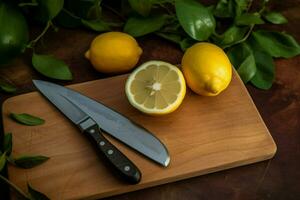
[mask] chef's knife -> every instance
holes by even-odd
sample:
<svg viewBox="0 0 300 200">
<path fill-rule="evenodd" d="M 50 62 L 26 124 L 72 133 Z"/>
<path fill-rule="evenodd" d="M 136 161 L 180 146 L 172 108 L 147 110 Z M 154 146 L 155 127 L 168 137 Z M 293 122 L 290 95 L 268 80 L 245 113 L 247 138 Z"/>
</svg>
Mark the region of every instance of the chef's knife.
<svg viewBox="0 0 300 200">
<path fill-rule="evenodd" d="M 34 83 L 37 88 L 46 96 L 48 91 L 52 91 L 52 93 L 58 93 L 70 99 L 78 104 L 82 110 L 90 116 L 104 131 L 125 144 L 134 149 L 143 155 L 160 164 L 166 167 L 169 164 L 170 160 L 169 154 L 164 144 L 156 137 L 152 133 L 141 126 L 135 123 L 119 113 L 101 103 L 96 101 L 73 90 L 45 81 L 35 80 Z"/>
<path fill-rule="evenodd" d="M 138 183 L 141 178 L 141 174 L 138 168 L 121 152 L 105 138 L 102 134 L 101 129 L 95 121 L 85 112 L 74 102 L 68 97 L 61 94 L 54 90 L 47 90 L 40 89 L 46 98 L 50 100 L 59 110 L 75 124 L 76 124 L 85 135 L 87 135 L 96 146 L 99 152 L 106 158 L 108 162 L 112 164 L 116 171 L 127 181 L 131 183 Z M 34 84 L 39 88 L 39 81 L 34 81 Z"/>
</svg>

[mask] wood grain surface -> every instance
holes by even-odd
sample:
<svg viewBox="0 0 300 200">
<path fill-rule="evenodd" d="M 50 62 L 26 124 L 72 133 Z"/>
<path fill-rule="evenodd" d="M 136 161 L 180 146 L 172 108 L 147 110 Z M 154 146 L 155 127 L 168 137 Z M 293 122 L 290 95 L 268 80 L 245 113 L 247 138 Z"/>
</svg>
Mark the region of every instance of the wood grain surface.
<svg viewBox="0 0 300 200">
<path fill-rule="evenodd" d="M 266 91 L 257 89 L 250 84 L 245 85 L 251 96 L 275 141 L 278 149 L 275 157 L 270 160 L 232 169 L 175 182 L 107 198 L 105 200 L 163 200 L 167 199 L 174 200 L 188 199 L 193 200 L 205 199 L 214 200 L 254 200 L 258 199 L 285 200 L 300 200 L 300 194 L 300 130 L 300 56 L 290 59 L 275 59 L 276 77 L 272 88 Z M 37 52 L 54 55 L 64 60 L 71 68 L 74 79 L 66 82 L 60 81 L 54 81 L 65 85 L 93 80 L 109 76 L 95 72 L 83 55 L 92 39 L 97 33 L 81 29 L 72 30 L 60 28 L 58 32 L 48 32 L 43 41 L 38 47 Z M 35 90 L 31 78 L 48 80 L 33 69 L 31 65 L 31 53 L 27 52 L 24 56 L 21 56 L 9 65 L 0 67 L 0 76 L 18 86 L 18 91 L 14 94 L 0 93 L 0 102 L 3 103 L 7 98 Z M 139 64 L 149 60 L 163 60 L 175 64 L 180 62 L 183 54 L 178 46 L 155 36 L 152 35 L 138 38 L 138 42 L 143 49 L 143 53 Z M 300 0 L 271 0 L 273 10 L 282 12 L 290 22 L 281 26 L 261 25 L 272 30 L 285 31 L 294 36 L 296 40 L 300 42 Z M 7 186 L 0 181 L 0 199 L 9 199 Z M 31 25 L 31 38 L 35 38 L 41 32 L 44 27 L 35 27 Z M 0 135 L 4 135 L 2 129 Z"/>
<path fill-rule="evenodd" d="M 216 97 L 202 97 L 188 90 L 187 94 L 182 105 L 173 113 L 159 117 L 146 116 L 135 109 L 128 103 L 124 91 L 125 82 L 127 75 L 93 81 L 71 86 L 82 93 L 102 102 L 127 116 L 154 133 L 168 148 L 172 163 L 166 168 L 161 167 L 137 154 L 120 144 L 113 141 L 142 171 L 142 182 L 136 185 L 129 185 L 114 177 L 106 165 L 102 163 L 85 137 L 51 104 L 37 92 L 22 95 L 11 98 L 4 102 L 3 107 L 4 131 L 13 133 L 14 143 L 13 155 L 18 155 L 25 152 L 32 154 L 40 154 L 49 156 L 50 160 L 38 167 L 24 171 L 13 166 L 9 166 L 9 179 L 25 190 L 27 182 L 53 199 L 95 199 L 171 182 L 264 160 L 273 157 L 276 151 L 276 146 L 245 88 L 236 73 L 228 89 Z M 9 112 L 20 113 L 30 113 L 46 120 L 44 125 L 32 127 L 17 124 L 9 118 Z"/>
</svg>

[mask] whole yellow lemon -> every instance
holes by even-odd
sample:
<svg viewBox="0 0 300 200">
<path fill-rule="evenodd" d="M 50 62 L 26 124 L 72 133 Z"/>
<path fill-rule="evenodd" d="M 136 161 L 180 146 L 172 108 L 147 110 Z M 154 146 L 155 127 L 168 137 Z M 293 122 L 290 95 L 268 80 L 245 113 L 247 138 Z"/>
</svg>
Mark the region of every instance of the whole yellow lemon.
<svg viewBox="0 0 300 200">
<path fill-rule="evenodd" d="M 126 72 L 132 69 L 137 63 L 142 53 L 142 49 L 139 46 L 136 40 L 131 36 L 125 33 L 119 32 L 108 32 L 98 35 L 92 42 L 89 50 L 85 53 L 85 57 L 90 60 L 91 63 L 96 70 L 100 72 L 107 73 L 119 73 Z"/>
<path fill-rule="evenodd" d="M 187 84 L 195 93 L 206 96 L 215 96 L 225 89 L 226 89 L 230 82 L 232 77 L 232 67 L 230 61 L 224 51 L 219 47 L 213 44 L 205 42 L 201 42 L 195 44 L 186 51 L 182 59 L 182 68 Z"/>
</svg>

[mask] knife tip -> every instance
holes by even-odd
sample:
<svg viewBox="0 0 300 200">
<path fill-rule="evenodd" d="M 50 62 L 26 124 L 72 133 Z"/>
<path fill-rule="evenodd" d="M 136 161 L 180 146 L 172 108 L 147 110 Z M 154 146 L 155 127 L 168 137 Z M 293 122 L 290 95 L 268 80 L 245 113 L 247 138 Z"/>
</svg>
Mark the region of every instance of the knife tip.
<svg viewBox="0 0 300 200">
<path fill-rule="evenodd" d="M 38 80 L 36 79 L 32 79 L 33 84 L 37 87 L 39 86 L 37 85 L 43 85 L 41 84 L 45 85 L 46 81 Z"/>
<path fill-rule="evenodd" d="M 169 165 L 170 161 L 170 157 L 166 157 L 168 158 L 162 163 L 161 164 L 165 167 L 167 167 Z"/>
<path fill-rule="evenodd" d="M 170 161 L 170 157 L 168 157 L 168 158 L 165 162 L 165 167 L 167 167 L 169 165 Z"/>
<path fill-rule="evenodd" d="M 33 84 L 36 85 L 39 81 L 40 80 L 32 79 Z"/>
</svg>

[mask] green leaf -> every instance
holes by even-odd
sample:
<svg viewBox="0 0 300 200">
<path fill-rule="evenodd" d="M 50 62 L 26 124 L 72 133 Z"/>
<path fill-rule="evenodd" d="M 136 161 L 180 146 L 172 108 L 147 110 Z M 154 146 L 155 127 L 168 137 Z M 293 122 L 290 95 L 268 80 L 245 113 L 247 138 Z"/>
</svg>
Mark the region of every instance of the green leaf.
<svg viewBox="0 0 300 200">
<path fill-rule="evenodd" d="M 247 11 L 248 7 L 248 6 L 252 0 L 234 0 L 235 2 L 235 15 L 238 17 L 239 16 L 246 11 Z"/>
<path fill-rule="evenodd" d="M 198 2 L 194 0 L 176 0 L 175 3 L 176 14 L 179 21 L 179 22 L 187 34 L 194 39 L 200 41 L 207 40 L 214 31 L 215 31 L 216 23 L 212 13 L 211 13 L 209 9 Z"/>
<path fill-rule="evenodd" d="M 37 1 L 40 8 L 40 13 L 43 17 L 43 19 L 46 15 L 47 20 L 50 20 L 57 16 L 58 14 L 62 9 L 64 4 L 64 0 L 39 0 Z"/>
<path fill-rule="evenodd" d="M 190 47 L 197 42 L 197 41 L 190 38 L 185 38 L 180 42 L 180 46 L 183 52 L 184 51 L 185 51 Z"/>
<path fill-rule="evenodd" d="M 265 13 L 263 16 L 267 21 L 272 23 L 275 24 L 284 24 L 288 22 L 288 21 L 281 13 L 277 12 L 267 12 L 269 13 Z"/>
<path fill-rule="evenodd" d="M 87 13 L 87 18 L 90 19 L 94 19 L 94 20 L 96 19 L 97 20 L 101 18 L 102 13 L 102 9 L 101 4 L 102 0 L 94 0 L 94 5 L 90 7 L 90 8 Z"/>
<path fill-rule="evenodd" d="M 134 37 L 138 37 L 154 32 L 158 30 L 164 25 L 166 17 L 162 15 L 158 16 L 153 16 L 145 18 L 130 17 L 127 21 L 124 27 L 124 32 L 125 32 L 133 36 Z"/>
<path fill-rule="evenodd" d="M 164 3 L 174 4 L 174 0 L 152 0 L 150 1 L 154 4 L 166 4 Z"/>
<path fill-rule="evenodd" d="M 247 57 L 246 58 L 241 64 L 237 71 L 241 78 L 244 83 L 246 83 L 251 80 L 256 73 L 256 68 L 255 59 L 253 55 L 252 54 Z"/>
<path fill-rule="evenodd" d="M 113 22 L 106 22 L 108 21 L 104 22 L 110 27 L 120 27 L 124 26 L 124 23 L 122 22 L 115 22 L 111 21 Z"/>
<path fill-rule="evenodd" d="M 253 37 L 254 39 L 262 48 L 264 50 L 273 57 L 281 57 L 288 58 L 293 57 L 300 54 L 300 47 L 296 40 L 291 36 L 287 34 L 273 31 L 268 31 L 260 30 L 258 31 L 252 32 Z"/>
<path fill-rule="evenodd" d="M 6 162 L 6 152 L 4 152 L 0 157 L 0 173 L 2 171 L 5 166 Z"/>
<path fill-rule="evenodd" d="M 165 25 L 158 31 L 163 32 L 172 33 L 185 34 L 185 33 L 180 24 L 179 23 L 178 18 L 177 20 L 176 16 L 167 16 L 169 15 L 165 16 L 166 20 L 165 18 Z"/>
<path fill-rule="evenodd" d="M 251 81 L 252 84 L 258 88 L 266 90 L 270 88 L 271 88 L 272 85 L 275 78 L 275 68 L 272 57 L 266 52 L 254 38 L 253 35 L 247 40 L 247 43 L 255 54 L 256 65 L 257 67 L 257 72 L 255 76 Z"/>
<path fill-rule="evenodd" d="M 17 88 L 13 85 L 6 82 L 0 81 L 0 90 L 1 90 L 8 93 L 12 93 L 16 92 Z"/>
<path fill-rule="evenodd" d="M 10 153 L 11 155 L 12 149 L 12 135 L 11 133 L 7 133 L 4 135 L 3 144 L 3 151 L 5 151 L 9 157 Z"/>
<path fill-rule="evenodd" d="M 218 36 L 213 38 L 215 43 L 216 43 L 223 48 L 226 48 L 231 46 L 235 44 L 244 38 L 249 29 L 248 27 L 242 27 L 232 26 L 226 30 L 221 36 Z"/>
<path fill-rule="evenodd" d="M 62 80 L 72 80 L 72 74 L 69 69 L 68 67 L 63 61 L 56 58 L 50 55 L 43 55 L 33 54 L 32 61 L 33 67 L 39 72 L 45 76 L 49 77 L 50 78 Z"/>
<path fill-rule="evenodd" d="M 275 73 L 273 60 L 271 56 L 268 53 L 260 51 L 255 51 L 254 54 L 255 59 L 256 63 L 257 69 L 255 76 L 251 79 L 251 83 L 257 87 L 265 90 L 270 89 L 273 83 L 275 77 Z"/>
<path fill-rule="evenodd" d="M 227 51 L 227 55 L 230 60 L 231 64 L 237 69 L 238 69 L 240 65 L 245 59 L 247 57 L 252 54 L 252 52 L 250 48 L 247 44 L 243 43 L 239 44 L 228 49 L 230 50 Z"/>
<path fill-rule="evenodd" d="M 156 32 L 156 36 L 157 35 L 167 40 L 171 41 L 175 43 L 178 43 L 179 44 L 181 40 L 181 36 L 179 34 L 167 33 L 160 32 Z"/>
<path fill-rule="evenodd" d="M 141 15 L 145 17 L 149 15 L 152 5 L 152 0 L 129 0 L 129 5 L 130 3 L 131 8 Z"/>
<path fill-rule="evenodd" d="M 179 23 L 175 15 L 171 17 L 167 17 L 166 22 L 166 23 L 160 30 L 156 32 L 156 36 L 157 35 L 167 40 L 171 41 L 175 43 L 180 44 L 182 38 L 187 36 L 186 34 Z"/>
<path fill-rule="evenodd" d="M 219 0 L 219 1 L 216 6 L 214 12 L 213 12 L 216 17 L 223 18 L 227 18 L 234 17 L 234 0 Z"/>
<path fill-rule="evenodd" d="M 82 24 L 87 27 L 95 31 L 101 32 L 108 31 L 110 30 L 109 26 L 104 22 L 100 20 L 92 20 L 94 21 L 90 20 L 89 21 L 87 20 L 81 19 Z"/>
<path fill-rule="evenodd" d="M 12 113 L 11 112 L 10 117 L 13 119 L 17 122 L 18 122 L 25 125 L 31 126 L 40 125 L 45 123 L 45 120 L 44 120 L 40 118 L 29 114 L 24 113 L 20 114 Z"/>
<path fill-rule="evenodd" d="M 14 162 L 16 166 L 26 169 L 32 168 L 45 162 L 49 159 L 49 157 L 38 155 L 36 156 L 21 156 L 15 159 Z"/>
<path fill-rule="evenodd" d="M 244 14 L 243 14 L 236 18 L 235 24 L 236 23 L 238 25 L 245 25 L 260 24 L 264 24 L 264 22 L 261 18 L 260 14 L 258 13 L 246 13 Z"/>
<path fill-rule="evenodd" d="M 232 64 L 236 69 L 244 83 L 246 83 L 252 79 L 256 73 L 256 66 L 254 56 L 250 48 L 247 44 L 243 43 L 240 44 L 235 46 L 231 48 L 230 49 L 227 53 L 228 56 Z"/>
<path fill-rule="evenodd" d="M 214 5 L 210 5 L 205 8 L 207 8 L 209 12 L 213 14 L 216 6 Z"/>
<path fill-rule="evenodd" d="M 50 198 L 49 198 L 44 194 L 34 189 L 27 183 L 27 185 L 28 191 L 32 199 L 33 200 L 50 200 Z"/>
</svg>

